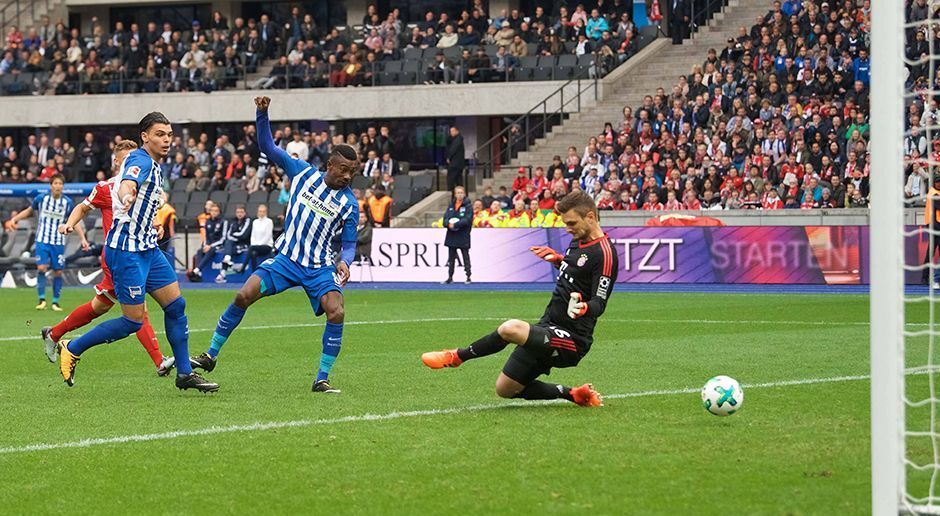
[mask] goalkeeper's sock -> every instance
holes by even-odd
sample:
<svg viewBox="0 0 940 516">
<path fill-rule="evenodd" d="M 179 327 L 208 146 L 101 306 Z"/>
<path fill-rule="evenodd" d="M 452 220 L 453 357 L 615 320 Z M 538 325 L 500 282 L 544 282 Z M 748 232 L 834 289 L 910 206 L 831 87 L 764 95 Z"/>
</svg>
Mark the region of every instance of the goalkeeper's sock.
<svg viewBox="0 0 940 516">
<path fill-rule="evenodd" d="M 212 337 L 210 348 L 207 353 L 213 358 L 217 357 L 221 348 L 225 343 L 233 331 L 242 320 L 246 312 L 246 310 L 231 303 L 220 317 L 217 327 Z"/>
<path fill-rule="evenodd" d="M 497 353 L 503 350 L 508 344 L 496 331 L 479 339 L 465 348 L 461 348 L 457 350 L 458 357 L 463 361 L 486 356 Z"/>
<path fill-rule="evenodd" d="M 529 400 L 538 400 L 563 399 L 574 402 L 570 392 L 572 388 L 561 385 L 547 383 L 536 380 L 529 384 L 518 394 L 513 398 L 519 398 Z"/>
<path fill-rule="evenodd" d="M 329 374 L 341 349 L 343 327 L 343 323 L 335 323 L 327 322 L 322 337 L 322 352 L 316 380 L 317 382 L 328 379 Z"/>
</svg>

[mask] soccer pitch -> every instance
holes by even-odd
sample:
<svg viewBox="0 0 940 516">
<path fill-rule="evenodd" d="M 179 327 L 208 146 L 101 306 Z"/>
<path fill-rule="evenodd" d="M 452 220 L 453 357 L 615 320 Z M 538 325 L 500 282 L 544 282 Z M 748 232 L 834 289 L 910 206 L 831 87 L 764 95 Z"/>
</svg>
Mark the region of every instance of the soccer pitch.
<svg viewBox="0 0 940 516">
<path fill-rule="evenodd" d="M 508 317 L 537 320 L 548 300 L 548 293 L 504 292 L 348 291 L 343 349 L 330 378 L 342 395 L 311 394 L 324 319 L 315 319 L 302 292 L 292 292 L 256 303 L 224 349 L 217 369 L 206 376 L 222 385 L 215 395 L 178 391 L 169 378 L 159 378 L 134 337 L 89 351 L 78 366 L 75 387 L 68 388 L 43 352 L 38 330 L 65 314 L 33 311 L 33 290 L 4 290 L 0 331 L 0 500 L 6 513 L 87 513 L 115 510 L 125 513 L 245 513 L 547 513 L 765 514 L 862 513 L 870 512 L 868 296 L 845 295 L 615 294 L 597 328 L 593 349 L 576 369 L 555 369 L 548 380 L 573 385 L 591 381 L 605 397 L 604 408 L 498 399 L 492 386 L 510 350 L 448 370 L 431 371 L 420 364 L 420 352 L 469 344 Z M 205 351 L 217 318 L 234 295 L 231 291 L 186 291 L 193 353 Z M 697 389 L 716 373 L 732 376 L 744 385 L 747 399 L 740 414 L 723 419 L 703 410 Z M 62 302 L 67 311 L 90 297 L 91 290 L 66 289 Z M 162 313 L 151 303 L 154 326 L 162 330 Z M 920 376 L 909 380 L 909 388 L 927 384 Z"/>
</svg>

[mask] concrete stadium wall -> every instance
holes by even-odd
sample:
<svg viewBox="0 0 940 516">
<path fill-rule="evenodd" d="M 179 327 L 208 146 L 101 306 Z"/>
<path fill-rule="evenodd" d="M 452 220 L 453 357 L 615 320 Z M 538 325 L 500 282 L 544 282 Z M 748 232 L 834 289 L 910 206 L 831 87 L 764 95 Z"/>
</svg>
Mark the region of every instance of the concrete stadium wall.
<svg viewBox="0 0 940 516">
<path fill-rule="evenodd" d="M 491 116 L 523 114 L 565 84 L 560 81 L 544 82 L 419 86 L 395 86 L 355 88 L 326 88 L 291 90 L 228 90 L 206 94 L 202 92 L 107 95 L 10 97 L 0 97 L 0 127 L 16 127 L 136 124 L 143 114 L 155 110 L 163 111 L 173 122 L 246 122 L 254 119 L 253 97 L 262 94 L 272 97 L 272 119 L 278 121 L 309 120 L 313 119 L 331 121 L 347 119 L 450 117 L 463 116 Z M 578 88 L 575 83 L 566 87 L 566 99 Z M 557 100 L 548 106 L 549 112 L 558 108 Z"/>
</svg>

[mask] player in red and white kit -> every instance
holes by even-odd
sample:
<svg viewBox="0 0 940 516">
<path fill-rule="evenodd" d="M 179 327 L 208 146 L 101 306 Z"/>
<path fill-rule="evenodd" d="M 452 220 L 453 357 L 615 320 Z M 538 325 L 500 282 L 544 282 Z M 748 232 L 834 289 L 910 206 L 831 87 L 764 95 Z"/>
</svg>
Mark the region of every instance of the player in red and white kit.
<svg viewBox="0 0 940 516">
<path fill-rule="evenodd" d="M 57 359 L 57 342 L 68 332 L 84 326 L 96 318 L 108 312 L 116 302 L 116 295 L 111 273 L 102 256 L 101 267 L 103 274 L 102 281 L 94 287 L 96 295 L 91 301 L 76 308 L 58 324 L 52 327 L 44 327 L 41 331 L 48 359 L 54 363 Z M 112 224 L 112 206 L 111 193 L 115 177 L 105 181 L 99 182 L 85 200 L 74 208 L 67 221 L 58 230 L 66 235 L 71 232 L 87 213 L 95 209 L 101 210 L 103 234 L 107 234 Z M 162 355 L 153 329 L 146 315 L 142 327 L 136 334 L 155 366 L 159 376 L 166 376 L 173 368 L 175 364 L 173 357 L 166 357 Z M 123 140 L 115 146 L 112 170 L 118 171 L 125 157 L 138 146 L 131 140 Z"/>
</svg>

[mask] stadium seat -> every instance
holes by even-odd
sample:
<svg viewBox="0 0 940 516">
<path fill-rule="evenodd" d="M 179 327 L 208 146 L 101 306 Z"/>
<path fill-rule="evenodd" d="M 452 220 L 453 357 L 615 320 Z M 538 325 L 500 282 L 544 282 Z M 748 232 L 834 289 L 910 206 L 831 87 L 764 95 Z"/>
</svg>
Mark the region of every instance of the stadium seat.
<svg viewBox="0 0 940 516">
<path fill-rule="evenodd" d="M 554 79 L 554 73 L 555 69 L 552 67 L 538 67 L 533 71 L 532 80 L 539 81 L 546 81 Z"/>
<path fill-rule="evenodd" d="M 269 218 L 275 219 L 280 216 L 284 216 L 286 206 L 278 203 L 273 203 L 275 204 L 269 205 Z"/>
<path fill-rule="evenodd" d="M 411 176 L 405 175 L 395 176 L 395 189 L 405 189 L 410 190 L 413 185 L 413 181 Z"/>
<path fill-rule="evenodd" d="M 267 202 L 269 206 L 269 207 L 275 204 L 277 204 L 279 195 L 280 195 L 280 191 L 278 190 L 274 190 L 268 193 L 268 198 Z"/>
<path fill-rule="evenodd" d="M 193 204 L 197 204 L 203 206 L 209 197 L 208 192 L 195 191 L 191 193 L 187 201 L 189 203 Z"/>
<path fill-rule="evenodd" d="M 171 191 L 174 192 L 185 192 L 187 186 L 188 180 L 184 178 L 179 178 L 174 180 L 172 184 Z"/>
<path fill-rule="evenodd" d="M 404 48 L 402 55 L 404 60 L 421 60 L 423 52 L 423 49 L 414 47 Z M 389 62 L 394 63 L 395 61 Z"/>
<path fill-rule="evenodd" d="M 228 192 L 221 190 L 217 190 L 209 193 L 209 199 L 218 204 L 225 204 L 228 199 Z"/>
<path fill-rule="evenodd" d="M 453 61 L 459 59 L 461 52 L 461 48 L 455 45 L 454 46 L 448 47 L 443 50 L 443 53 L 446 59 Z"/>
<path fill-rule="evenodd" d="M 434 177 L 430 174 L 422 174 L 418 175 L 412 176 L 412 182 L 413 188 L 423 188 L 430 191 L 433 185 Z"/>
<path fill-rule="evenodd" d="M 365 177 L 361 175 L 358 175 L 352 178 L 351 184 L 351 188 L 356 189 L 364 190 L 366 188 L 370 187 L 372 182 L 370 178 Z"/>
<path fill-rule="evenodd" d="M 246 204 L 248 201 L 248 193 L 245 191 L 235 191 L 228 194 L 228 203 L 233 204 Z"/>
<path fill-rule="evenodd" d="M 521 58 L 520 59 L 520 64 L 522 68 L 535 68 L 539 66 L 539 56 L 526 56 Z"/>
<path fill-rule="evenodd" d="M 248 195 L 248 204 L 262 204 L 267 202 L 268 196 L 268 192 L 262 190 L 258 190 Z"/>
<path fill-rule="evenodd" d="M 3 249 L 3 255 L 0 259 L 0 265 L 7 265 L 22 262 L 21 255 L 32 247 L 34 239 L 34 233 L 32 229 L 20 227 L 14 232 L 7 234 L 7 240 L 4 244 Z"/>
</svg>

